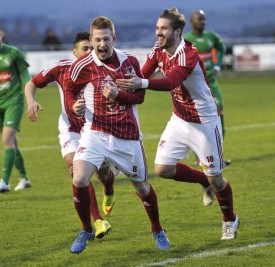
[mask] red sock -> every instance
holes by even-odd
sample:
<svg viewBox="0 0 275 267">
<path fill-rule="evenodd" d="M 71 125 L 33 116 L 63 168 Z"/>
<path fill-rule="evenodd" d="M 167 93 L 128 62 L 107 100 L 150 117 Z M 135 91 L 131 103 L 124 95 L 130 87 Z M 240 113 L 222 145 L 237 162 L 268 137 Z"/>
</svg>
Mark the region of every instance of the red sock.
<svg viewBox="0 0 275 267">
<path fill-rule="evenodd" d="M 235 219 L 235 215 L 233 211 L 233 196 L 231 187 L 228 181 L 227 184 L 225 188 L 222 191 L 216 192 L 216 197 L 219 203 L 221 210 L 223 214 L 223 221 L 227 222 L 228 221 L 234 221 Z"/>
<path fill-rule="evenodd" d="M 90 208 L 90 203 L 91 201 L 88 186 L 86 187 L 77 187 L 73 185 L 73 199 L 75 207 L 75 208 L 82 223 L 82 226 L 83 230 L 92 233 L 93 229 L 91 225 Z"/>
<path fill-rule="evenodd" d="M 113 183 L 114 185 L 114 173 L 110 170 L 108 178 L 106 182 L 102 182 L 102 183 L 104 187 L 104 194 L 108 196 L 112 195 L 114 192 Z"/>
<path fill-rule="evenodd" d="M 93 185 L 89 181 L 88 187 L 91 201 L 90 206 L 90 214 L 93 218 L 94 222 L 95 221 L 98 219 L 104 220 L 103 219 L 100 213 L 99 209 L 95 192 Z"/>
<path fill-rule="evenodd" d="M 90 205 L 90 214 L 93 218 L 94 222 L 95 221 L 98 219 L 104 220 L 103 219 L 101 215 L 99 210 L 97 201 L 96 196 L 93 185 L 89 181 L 88 187 L 90 195 L 91 202 Z M 70 174 L 73 178 L 73 164 L 70 164 L 69 169 Z"/>
<path fill-rule="evenodd" d="M 140 198 L 143 203 L 144 207 L 151 222 L 151 231 L 158 233 L 163 230 L 162 229 L 159 219 L 159 213 L 158 206 L 157 197 L 154 190 L 150 184 L 150 189 L 149 194 L 145 197 L 143 197 L 136 192 L 137 196 Z"/>
<path fill-rule="evenodd" d="M 192 183 L 200 183 L 203 187 L 207 188 L 210 185 L 206 176 L 203 172 L 189 166 L 185 164 L 181 163 L 177 163 L 176 168 L 176 174 L 171 178 L 177 181 Z"/>
</svg>

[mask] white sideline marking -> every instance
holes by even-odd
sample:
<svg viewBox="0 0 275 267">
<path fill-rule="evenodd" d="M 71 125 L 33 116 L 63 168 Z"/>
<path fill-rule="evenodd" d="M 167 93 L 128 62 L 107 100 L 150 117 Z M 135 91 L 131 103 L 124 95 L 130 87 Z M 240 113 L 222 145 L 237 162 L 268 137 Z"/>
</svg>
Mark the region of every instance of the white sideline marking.
<svg viewBox="0 0 275 267">
<path fill-rule="evenodd" d="M 255 244 L 251 244 L 233 249 L 225 249 L 213 251 L 207 251 L 199 253 L 195 253 L 190 255 L 188 255 L 182 258 L 171 258 L 161 262 L 155 262 L 137 266 L 137 267 L 156 266 L 164 266 L 168 264 L 186 260 L 186 259 L 197 258 L 204 258 L 213 256 L 217 256 L 227 254 L 231 252 L 237 252 L 244 251 L 250 249 L 266 246 L 271 245 L 275 245 L 275 240 L 270 240 L 272 241 L 263 241 Z"/>
<path fill-rule="evenodd" d="M 273 127 L 275 126 L 275 122 L 270 122 L 272 123 L 253 124 L 243 125 L 227 127 L 224 129 L 227 131 L 235 131 L 247 129 L 262 128 L 266 128 Z M 149 135 L 144 135 L 144 140 L 149 140 L 156 139 L 160 138 L 160 134 L 147 134 Z"/>
<path fill-rule="evenodd" d="M 262 128 L 274 127 L 275 126 L 275 122 L 270 122 L 272 123 L 255 124 L 245 125 L 226 127 L 227 132 L 228 131 L 236 131 L 245 129 Z M 44 145 L 46 146 L 42 146 L 26 147 L 20 148 L 21 151 L 26 151 L 41 150 L 45 150 L 56 149 L 60 147 L 56 145 L 52 145 L 50 146 Z M 143 141 L 144 140 L 148 140 L 159 139 L 161 135 L 159 134 L 147 134 L 149 135 L 144 135 Z M 0 150 L 0 153 L 4 152 L 2 151 L 4 150 Z"/>
<path fill-rule="evenodd" d="M 28 151 L 39 150 L 43 150 L 56 149 L 60 147 L 56 145 L 53 145 L 49 146 L 45 145 L 43 146 L 38 146 L 30 147 L 20 148 L 21 151 Z"/>
</svg>

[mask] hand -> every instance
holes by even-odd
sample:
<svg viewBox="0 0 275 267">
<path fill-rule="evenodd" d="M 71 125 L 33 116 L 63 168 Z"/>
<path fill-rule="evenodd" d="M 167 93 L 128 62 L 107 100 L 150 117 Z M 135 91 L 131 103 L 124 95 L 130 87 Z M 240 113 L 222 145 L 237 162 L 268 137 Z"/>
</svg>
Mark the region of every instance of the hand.
<svg viewBox="0 0 275 267">
<path fill-rule="evenodd" d="M 83 117 L 85 114 L 86 104 L 85 106 L 85 101 L 82 97 L 81 99 L 78 99 L 73 106 L 73 110 L 76 115 L 80 117 Z"/>
<path fill-rule="evenodd" d="M 219 66 L 215 65 L 213 69 L 213 73 L 214 77 L 217 77 L 221 69 Z"/>
<path fill-rule="evenodd" d="M 36 122 L 36 121 L 38 117 L 38 113 L 39 109 L 41 111 L 43 110 L 42 106 L 38 103 L 34 101 L 32 103 L 28 104 L 27 111 L 28 117 L 32 122 Z"/>
<path fill-rule="evenodd" d="M 110 82 L 105 84 L 104 83 L 103 90 L 103 94 L 106 98 L 115 100 L 119 92 L 119 88 L 117 86 L 114 82 Z"/>
<path fill-rule="evenodd" d="M 116 80 L 116 84 L 122 89 L 126 90 L 130 90 L 141 89 L 142 81 L 142 79 L 140 78 L 135 74 L 128 73 L 124 75 L 127 77 L 129 77 L 129 79 L 118 79 Z"/>
</svg>

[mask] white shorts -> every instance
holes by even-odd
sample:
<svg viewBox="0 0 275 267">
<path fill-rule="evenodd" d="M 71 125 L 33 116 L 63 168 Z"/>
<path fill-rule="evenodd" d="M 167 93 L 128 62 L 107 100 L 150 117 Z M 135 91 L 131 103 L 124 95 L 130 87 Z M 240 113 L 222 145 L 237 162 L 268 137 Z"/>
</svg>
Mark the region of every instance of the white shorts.
<svg viewBox="0 0 275 267">
<path fill-rule="evenodd" d="M 169 165 L 175 165 L 180 160 L 184 158 L 188 158 L 189 152 L 191 149 L 197 154 L 202 164 L 203 170 L 206 175 L 213 176 L 221 173 L 224 166 L 222 152 L 222 145 L 223 141 L 222 134 L 221 121 L 218 116 L 216 120 L 206 123 L 200 124 L 187 122 L 181 119 L 174 114 L 173 114 L 164 131 L 160 139 L 157 150 L 155 161 L 156 164 Z"/>
<path fill-rule="evenodd" d="M 63 158 L 68 154 L 76 151 L 79 145 L 80 134 L 75 132 L 60 132 L 59 136 L 59 144 L 60 142 L 62 156 Z"/>
<path fill-rule="evenodd" d="M 125 175 L 130 177 L 134 181 L 144 181 L 147 177 L 147 168 L 145 155 L 143 145 L 141 141 L 120 139 L 108 134 L 101 132 L 93 131 L 84 127 L 84 132 L 81 133 L 81 137 L 79 141 L 79 148 L 78 148 L 73 161 L 80 160 L 87 161 L 95 165 L 98 170 L 105 159 L 122 171 Z"/>
</svg>

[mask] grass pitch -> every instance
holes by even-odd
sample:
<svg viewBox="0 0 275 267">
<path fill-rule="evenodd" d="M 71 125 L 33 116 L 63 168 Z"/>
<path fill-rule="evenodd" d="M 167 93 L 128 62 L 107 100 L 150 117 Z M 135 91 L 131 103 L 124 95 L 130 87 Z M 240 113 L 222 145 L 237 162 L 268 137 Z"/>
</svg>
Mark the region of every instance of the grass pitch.
<svg viewBox="0 0 275 267">
<path fill-rule="evenodd" d="M 158 195 L 161 222 L 167 233 L 173 249 L 166 251 L 157 250 L 150 233 L 148 220 L 140 200 L 135 196 L 133 187 L 126 177 L 117 177 L 115 182 L 116 202 L 113 212 L 107 219 L 112 226 L 112 232 L 101 240 L 95 240 L 87 245 L 86 249 L 80 255 L 74 255 L 69 252 L 70 247 L 80 228 L 80 223 L 73 206 L 71 184 L 71 179 L 61 156 L 58 141 L 57 122 L 60 110 L 60 103 L 57 88 L 52 86 L 38 92 L 37 101 L 43 105 L 44 111 L 40 113 L 38 123 L 28 121 L 25 114 L 22 123 L 22 130 L 19 134 L 19 143 L 32 184 L 32 188 L 19 192 L 11 192 L 0 195 L 0 267 L 21 266 L 82 266 L 252 266 L 275 266 L 274 246 L 275 242 L 275 194 L 275 114 L 274 103 L 275 95 L 275 77 L 253 77 L 249 78 L 220 78 L 219 82 L 223 93 L 226 130 L 224 146 L 224 156 L 231 159 L 232 165 L 224 169 L 224 175 L 230 182 L 233 189 L 235 210 L 241 221 L 237 239 L 226 242 L 221 240 L 221 214 L 217 202 L 207 209 L 202 204 L 201 186 L 164 180 L 154 176 L 153 165 L 158 140 L 172 112 L 171 102 L 169 93 L 147 92 L 145 102 L 139 108 L 141 128 L 143 133 L 149 172 L 149 180 Z M 92 180 L 95 187 L 100 205 L 102 200 L 102 187 L 93 176 Z M 14 169 L 10 182 L 13 190 L 19 177 Z M 193 160 L 192 154 L 186 162 L 192 164 Z"/>
</svg>

